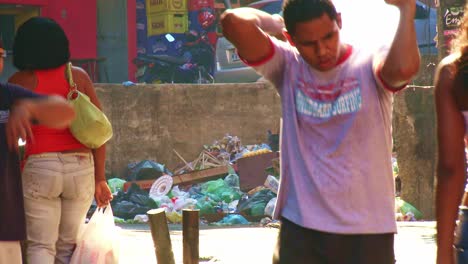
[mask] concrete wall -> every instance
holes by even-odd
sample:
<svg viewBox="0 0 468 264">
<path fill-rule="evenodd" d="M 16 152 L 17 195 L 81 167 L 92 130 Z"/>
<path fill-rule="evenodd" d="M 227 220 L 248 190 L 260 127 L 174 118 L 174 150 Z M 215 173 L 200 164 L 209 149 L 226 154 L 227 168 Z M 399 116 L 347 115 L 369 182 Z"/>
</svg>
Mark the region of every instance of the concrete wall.
<svg viewBox="0 0 468 264">
<path fill-rule="evenodd" d="M 171 170 L 178 164 L 184 163 L 174 154 L 173 149 L 182 155 L 185 160 L 192 161 L 198 156 L 205 144 L 212 144 L 214 140 L 221 139 L 228 133 L 239 137 L 243 145 L 267 142 L 267 130 L 278 133 L 281 112 L 280 101 L 275 89 L 260 83 L 240 85 L 229 84 L 209 85 L 140 85 L 129 87 L 113 84 L 96 84 L 98 95 L 104 106 L 104 110 L 112 122 L 114 130 L 114 136 L 108 144 L 108 154 L 106 166 L 106 173 L 115 176 L 122 176 L 128 163 L 148 159 L 164 164 Z"/>
<path fill-rule="evenodd" d="M 436 141 L 434 95 L 434 89 L 409 88 L 400 93 L 396 94 L 394 103 L 393 122 L 393 131 L 394 145 L 398 160 L 401 183 L 401 198 L 413 205 L 421 211 L 425 219 L 434 219 L 435 215 L 434 199 L 435 197 L 434 186 L 435 182 L 436 156 Z M 438 61 L 436 54 L 432 56 L 424 56 L 422 60 L 420 72 L 417 77 L 411 85 L 420 86 L 432 86 L 433 82 L 435 67 Z"/>
</svg>

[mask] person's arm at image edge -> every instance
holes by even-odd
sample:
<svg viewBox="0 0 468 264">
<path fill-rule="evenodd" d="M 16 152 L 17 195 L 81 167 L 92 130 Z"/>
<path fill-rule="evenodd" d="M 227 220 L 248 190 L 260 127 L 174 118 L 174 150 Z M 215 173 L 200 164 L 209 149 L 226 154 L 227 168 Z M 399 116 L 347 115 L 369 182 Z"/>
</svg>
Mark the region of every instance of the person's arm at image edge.
<svg viewBox="0 0 468 264">
<path fill-rule="evenodd" d="M 437 68 L 435 80 L 435 100 L 437 119 L 437 133 L 438 147 L 436 198 L 437 241 L 437 264 L 450 264 L 454 263 L 453 254 L 453 249 L 455 224 L 458 214 L 458 210 L 462 197 L 466 182 L 465 173 L 465 154 L 464 139 L 465 131 L 464 120 L 462 115 L 457 107 L 453 90 L 453 74 L 447 65 L 442 64 Z"/>
<path fill-rule="evenodd" d="M 46 96 L 48 97 L 18 99 L 13 105 L 7 127 L 7 141 L 10 148 L 17 148 L 18 140 L 19 136 L 24 139 L 32 137 L 31 126 L 32 121 L 42 125 L 54 128 L 63 128 L 68 126 L 75 116 L 75 113 L 72 106 L 63 98 L 56 96 Z"/>
<path fill-rule="evenodd" d="M 388 53 L 379 70 L 379 77 L 381 77 L 383 82 L 392 88 L 399 88 L 407 84 L 418 72 L 420 65 L 420 57 L 414 21 L 416 6 L 415 0 L 386 0 L 387 3 L 397 6 L 400 11 L 400 18 L 397 30 L 395 36 Z"/>
</svg>

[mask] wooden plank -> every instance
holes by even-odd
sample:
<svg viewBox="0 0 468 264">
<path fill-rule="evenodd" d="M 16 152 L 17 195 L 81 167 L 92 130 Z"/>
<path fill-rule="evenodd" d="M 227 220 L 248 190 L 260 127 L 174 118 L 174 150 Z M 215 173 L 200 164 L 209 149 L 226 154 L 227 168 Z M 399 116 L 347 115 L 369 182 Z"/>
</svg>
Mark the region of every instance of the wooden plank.
<svg viewBox="0 0 468 264">
<path fill-rule="evenodd" d="M 173 185 L 186 184 L 190 184 L 207 181 L 219 178 L 225 176 L 228 172 L 228 166 L 222 166 L 203 170 L 193 171 L 185 174 L 177 175 L 173 176 Z M 132 183 L 136 183 L 141 189 L 146 190 L 150 189 L 155 180 L 142 180 L 138 181 L 125 182 L 124 186 L 124 191 L 126 192 Z"/>
<path fill-rule="evenodd" d="M 178 175 L 173 176 L 173 185 L 193 183 L 201 182 L 206 181 L 223 176 L 228 173 L 228 166 L 219 166 L 221 167 L 212 168 L 203 170 L 195 171 L 189 173 Z"/>
</svg>

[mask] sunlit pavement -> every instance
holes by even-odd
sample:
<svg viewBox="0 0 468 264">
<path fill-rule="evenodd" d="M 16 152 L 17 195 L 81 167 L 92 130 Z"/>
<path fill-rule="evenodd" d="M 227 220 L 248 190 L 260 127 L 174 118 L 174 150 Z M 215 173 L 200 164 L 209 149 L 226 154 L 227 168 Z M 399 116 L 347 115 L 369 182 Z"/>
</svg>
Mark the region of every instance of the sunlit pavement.
<svg viewBox="0 0 468 264">
<path fill-rule="evenodd" d="M 267 264 L 271 263 L 272 254 L 278 232 L 278 229 L 261 227 L 233 227 L 225 228 L 201 227 L 199 239 L 199 256 L 204 259 L 212 259 L 211 262 L 199 262 L 203 263 L 225 263 L 248 264 Z M 398 222 L 399 231 L 395 239 L 395 251 L 398 264 L 430 264 L 435 263 L 435 222 Z M 145 225 L 124 225 L 121 231 L 121 245 L 120 264 L 130 264 L 156 263 L 154 248 L 149 227 Z M 181 225 L 177 226 L 170 226 L 173 251 L 176 264 L 182 264 L 182 236 Z"/>
</svg>

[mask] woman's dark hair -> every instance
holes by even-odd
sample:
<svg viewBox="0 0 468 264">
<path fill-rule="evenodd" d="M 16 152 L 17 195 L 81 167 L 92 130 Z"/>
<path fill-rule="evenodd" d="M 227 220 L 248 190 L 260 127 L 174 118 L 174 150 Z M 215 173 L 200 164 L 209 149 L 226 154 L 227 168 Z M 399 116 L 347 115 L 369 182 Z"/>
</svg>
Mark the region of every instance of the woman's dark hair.
<svg viewBox="0 0 468 264">
<path fill-rule="evenodd" d="M 25 22 L 18 28 L 13 45 L 13 65 L 20 70 L 49 69 L 58 67 L 69 61 L 70 56 L 68 39 L 63 29 L 52 19 L 41 17 L 33 17 Z"/>
<path fill-rule="evenodd" d="M 330 0 L 285 0 L 283 7 L 283 16 L 285 24 L 287 30 L 290 35 L 294 35 L 297 22 L 298 23 L 305 22 L 309 21 L 313 19 L 320 18 L 323 14 L 327 14 L 332 20 L 336 20 L 337 16 L 337 12 L 335 7 Z"/>
</svg>

